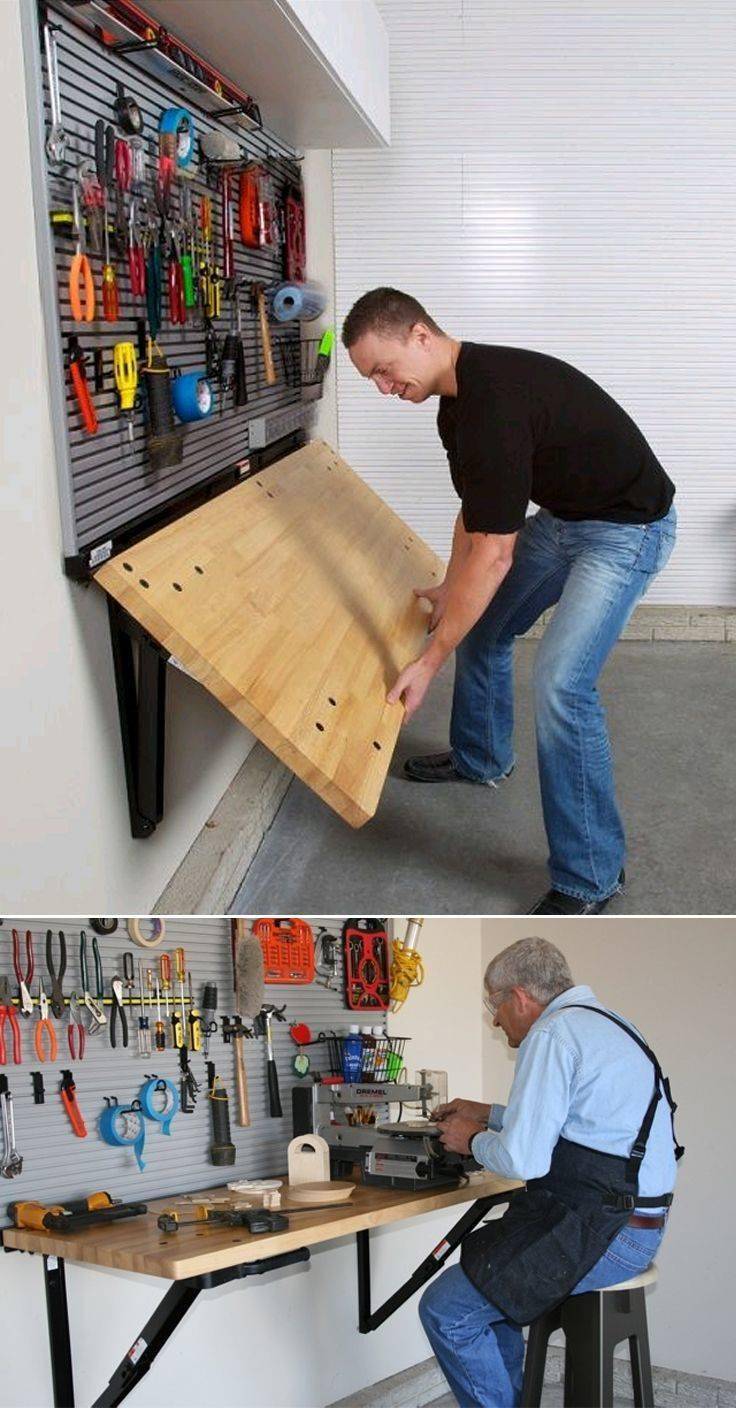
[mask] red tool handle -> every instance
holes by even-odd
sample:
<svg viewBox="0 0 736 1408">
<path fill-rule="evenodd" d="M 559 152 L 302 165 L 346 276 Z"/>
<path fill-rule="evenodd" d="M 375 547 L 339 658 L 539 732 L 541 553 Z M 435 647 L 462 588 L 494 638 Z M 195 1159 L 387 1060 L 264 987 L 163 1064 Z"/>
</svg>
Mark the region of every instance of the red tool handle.
<svg viewBox="0 0 736 1408">
<path fill-rule="evenodd" d="M 13 929 L 12 933 L 13 945 L 13 960 L 15 973 L 19 984 L 25 980 L 26 987 L 30 988 L 34 973 L 34 955 L 32 934 L 30 930 L 26 931 L 26 947 L 27 969 L 25 976 L 21 973 L 20 960 L 20 937 L 17 930 Z"/>
<path fill-rule="evenodd" d="M 71 379 L 85 428 L 89 434 L 97 433 L 99 423 L 96 412 L 92 403 L 83 367 L 80 361 L 74 359 L 70 364 Z"/>
<path fill-rule="evenodd" d="M 183 324 L 185 320 L 185 311 L 182 268 L 178 259 L 172 258 L 169 263 L 168 276 L 169 302 L 170 321 L 175 324 Z"/>
<path fill-rule="evenodd" d="M 145 259 L 143 247 L 137 244 L 130 244 L 128 254 L 131 292 L 134 297 L 140 297 L 145 296 L 146 288 Z"/>
<path fill-rule="evenodd" d="M 62 1073 L 62 1081 L 60 1089 L 61 1098 L 73 1128 L 75 1135 L 81 1138 L 87 1136 L 87 1129 L 76 1098 L 76 1088 L 71 1073 L 67 1071 Z"/>
<path fill-rule="evenodd" d="M 112 265 L 106 264 L 103 268 L 102 280 L 103 312 L 105 321 L 119 321 L 119 302 L 116 277 Z"/>
</svg>

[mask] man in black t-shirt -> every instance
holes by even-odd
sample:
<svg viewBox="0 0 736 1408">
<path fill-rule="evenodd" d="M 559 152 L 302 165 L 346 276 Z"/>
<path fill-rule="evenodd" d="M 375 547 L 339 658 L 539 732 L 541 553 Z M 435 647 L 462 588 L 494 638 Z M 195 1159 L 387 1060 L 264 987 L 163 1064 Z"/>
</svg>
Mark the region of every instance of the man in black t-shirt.
<svg viewBox="0 0 736 1408">
<path fill-rule="evenodd" d="M 615 799 L 610 743 L 597 690 L 599 673 L 639 599 L 669 558 L 675 539 L 674 487 L 634 420 L 598 385 L 571 365 L 536 351 L 458 341 L 446 335 L 416 300 L 394 289 L 378 288 L 358 299 L 345 320 L 342 337 L 355 368 L 383 392 L 417 404 L 439 395 L 438 429 L 461 505 L 444 583 L 415 591 L 432 604 L 427 648 L 401 672 L 388 697 L 391 703 L 403 698 L 407 719 L 417 710 L 437 670 L 454 650 L 456 669 L 449 752 L 407 760 L 405 771 L 413 781 L 496 785 L 513 771 L 512 643 L 549 607 L 557 605 L 535 658 L 534 687 L 540 784 L 549 848 L 551 888 L 529 913 L 569 915 L 599 913 L 623 884 L 624 834 Z M 530 502 L 540 507 L 527 517 Z"/>
</svg>

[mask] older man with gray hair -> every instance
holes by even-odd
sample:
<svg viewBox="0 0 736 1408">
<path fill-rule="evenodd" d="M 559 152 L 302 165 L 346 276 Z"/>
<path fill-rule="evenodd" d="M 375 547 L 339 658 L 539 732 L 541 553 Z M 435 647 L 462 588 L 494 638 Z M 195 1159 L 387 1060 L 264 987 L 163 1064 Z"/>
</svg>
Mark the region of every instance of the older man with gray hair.
<svg viewBox="0 0 736 1408">
<path fill-rule="evenodd" d="M 501 1175 L 526 1181 L 525 1190 L 513 1197 L 504 1216 L 471 1233 L 463 1244 L 460 1263 L 441 1274 L 423 1295 L 419 1310 L 422 1323 L 456 1400 L 468 1408 L 513 1408 L 520 1400 L 524 1352 L 521 1328 L 572 1294 L 599 1289 L 637 1275 L 651 1263 L 663 1235 L 673 1196 L 676 1162 L 683 1153 L 674 1135 L 674 1101 L 656 1056 L 630 1023 L 601 1004 L 589 986 L 575 984 L 563 952 L 543 938 L 528 937 L 513 944 L 494 957 L 485 974 L 484 1006 L 519 1056 L 507 1106 L 456 1099 L 436 1112 L 445 1148 L 472 1156 L 483 1167 Z"/>
</svg>

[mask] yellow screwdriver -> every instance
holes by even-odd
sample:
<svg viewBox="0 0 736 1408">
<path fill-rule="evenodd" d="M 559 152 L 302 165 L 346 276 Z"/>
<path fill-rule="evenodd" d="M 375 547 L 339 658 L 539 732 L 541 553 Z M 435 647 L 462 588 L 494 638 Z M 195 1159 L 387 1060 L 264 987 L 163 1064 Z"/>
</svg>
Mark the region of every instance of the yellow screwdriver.
<svg viewBox="0 0 736 1408">
<path fill-rule="evenodd" d="M 171 990 L 171 962 L 168 953 L 161 953 L 159 961 L 159 965 L 161 981 L 161 988 L 164 995 L 166 1016 L 167 1020 L 169 1016 L 169 993 Z"/>
<path fill-rule="evenodd" d="M 198 1051 L 202 1049 L 202 1028 L 201 1015 L 195 1006 L 193 994 L 191 971 L 187 973 L 190 1006 L 189 1015 L 189 1025 L 190 1039 L 189 1044 L 192 1049 Z"/>
<path fill-rule="evenodd" d="M 184 991 L 184 982 L 186 975 L 186 959 L 183 947 L 177 947 L 174 952 L 176 975 L 179 982 L 181 1006 L 181 1013 L 180 1020 L 178 1014 L 174 1012 L 174 1031 L 180 1028 L 181 1040 L 175 1040 L 175 1044 L 179 1046 L 187 1044 L 186 1035 L 187 1030 L 186 1003 Z"/>
<path fill-rule="evenodd" d="M 115 344 L 113 357 L 115 381 L 120 399 L 120 410 L 128 422 L 128 438 L 133 441 L 133 414 L 137 392 L 138 378 L 137 353 L 134 344 L 130 342 L 119 342 Z"/>
</svg>

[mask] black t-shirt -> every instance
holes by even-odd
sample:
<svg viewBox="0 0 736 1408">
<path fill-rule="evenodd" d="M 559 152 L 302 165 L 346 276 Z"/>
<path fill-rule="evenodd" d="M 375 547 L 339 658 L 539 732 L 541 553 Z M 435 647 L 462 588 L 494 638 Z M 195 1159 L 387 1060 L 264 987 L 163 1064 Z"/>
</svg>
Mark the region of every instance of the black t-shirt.
<svg viewBox="0 0 736 1408">
<path fill-rule="evenodd" d="M 468 532 L 510 533 L 522 528 L 530 499 L 564 520 L 594 519 L 625 523 L 651 523 L 667 514 L 676 489 L 634 421 L 600 386 L 576 368 L 552 356 L 526 349 L 462 342 L 456 365 L 458 397 L 441 396 L 437 421 L 439 434 L 447 453 L 454 486 L 462 501 L 463 521 Z"/>
</svg>

